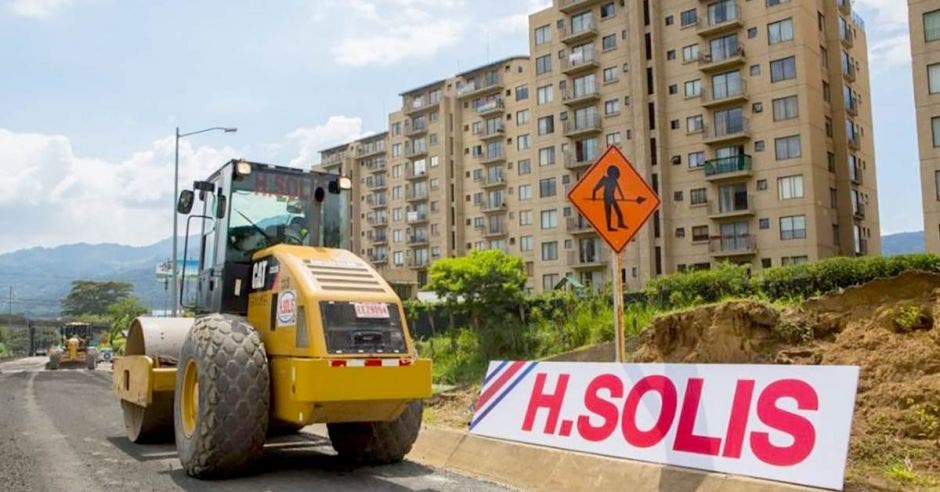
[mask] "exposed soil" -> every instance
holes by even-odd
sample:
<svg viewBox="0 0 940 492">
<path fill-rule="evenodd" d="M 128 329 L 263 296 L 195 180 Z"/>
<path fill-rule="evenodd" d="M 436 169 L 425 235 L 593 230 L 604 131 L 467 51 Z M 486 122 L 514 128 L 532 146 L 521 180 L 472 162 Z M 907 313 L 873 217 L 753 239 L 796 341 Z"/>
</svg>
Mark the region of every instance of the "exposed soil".
<svg viewBox="0 0 940 492">
<path fill-rule="evenodd" d="M 656 318 L 648 329 L 627 347 L 636 362 L 695 362 L 857 365 L 861 368 L 853 425 L 846 490 L 940 490 L 940 275 L 921 272 L 909 272 L 894 278 L 883 279 L 806 301 L 798 306 L 779 309 L 756 301 L 735 301 L 705 306 Z M 470 419 L 476 387 L 440 396 L 430 407 L 433 419 L 441 424 L 464 428 Z M 572 360 L 610 360 L 611 348 L 602 346 L 569 354 Z M 553 360 L 568 360 L 564 355 Z"/>
</svg>

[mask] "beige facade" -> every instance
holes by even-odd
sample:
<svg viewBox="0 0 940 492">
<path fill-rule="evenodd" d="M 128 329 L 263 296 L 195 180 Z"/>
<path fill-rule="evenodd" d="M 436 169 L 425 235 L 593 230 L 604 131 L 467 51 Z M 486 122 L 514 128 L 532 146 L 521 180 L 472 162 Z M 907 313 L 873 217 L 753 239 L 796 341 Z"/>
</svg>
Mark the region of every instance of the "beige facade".
<svg viewBox="0 0 940 492">
<path fill-rule="evenodd" d="M 551 289 L 565 277 L 596 286 L 611 279 L 609 250 L 566 200 L 566 191 L 608 145 L 618 145 L 663 198 L 661 208 L 623 253 L 627 289 L 639 289 L 651 276 L 728 261 L 748 263 L 755 269 L 843 254 L 879 254 L 880 247 L 865 32 L 846 0 L 732 1 L 669 0 L 633 2 L 598 0 L 556 0 L 554 6 L 529 16 L 530 56 L 509 58 L 403 93 L 403 109 L 390 115 L 388 136 L 370 137 L 385 139 L 384 168 L 369 170 L 362 160 L 349 155 L 362 141 L 323 151 L 322 160 L 327 169 L 338 166 L 357 182 L 353 229 L 360 255 L 372 257 L 391 281 L 405 285 L 423 285 L 430 261 L 480 248 L 499 248 L 525 259 L 532 291 Z M 384 203 L 370 187 L 380 174 L 386 176 Z"/>
<path fill-rule="evenodd" d="M 909 0 L 908 5 L 915 103 L 921 167 L 921 181 L 924 217 L 925 242 L 927 251 L 940 254 L 940 0 Z"/>
</svg>

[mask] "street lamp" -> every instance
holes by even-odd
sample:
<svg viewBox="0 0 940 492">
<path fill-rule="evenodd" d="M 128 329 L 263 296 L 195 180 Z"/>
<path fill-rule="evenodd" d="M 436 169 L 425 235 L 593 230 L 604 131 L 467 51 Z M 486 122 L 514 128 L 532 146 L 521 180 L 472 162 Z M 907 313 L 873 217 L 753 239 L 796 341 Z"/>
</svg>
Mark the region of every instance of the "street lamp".
<svg viewBox="0 0 940 492">
<path fill-rule="evenodd" d="M 171 292 L 172 304 L 172 317 L 178 316 L 179 298 L 178 290 L 180 287 L 181 279 L 177 279 L 178 271 L 177 263 L 178 253 L 177 243 L 178 241 L 178 233 L 177 210 L 176 210 L 178 190 L 179 158 L 179 142 L 181 138 L 211 131 L 222 131 L 225 133 L 233 133 L 237 131 L 237 128 L 231 127 L 213 127 L 197 131 L 185 133 L 180 133 L 179 127 L 176 127 L 174 175 L 173 202 L 173 230 L 172 253 L 172 277 L 173 279 Z"/>
</svg>

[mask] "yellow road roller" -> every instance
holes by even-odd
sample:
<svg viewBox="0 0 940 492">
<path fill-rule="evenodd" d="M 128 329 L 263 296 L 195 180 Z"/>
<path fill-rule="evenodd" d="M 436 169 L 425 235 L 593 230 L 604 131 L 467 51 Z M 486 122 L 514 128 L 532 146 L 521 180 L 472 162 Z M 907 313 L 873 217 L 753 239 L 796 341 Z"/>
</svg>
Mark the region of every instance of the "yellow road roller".
<svg viewBox="0 0 940 492">
<path fill-rule="evenodd" d="M 194 254 L 200 262 L 191 288 L 180 289 L 180 302 L 195 318 L 136 318 L 129 331 L 124 354 L 114 362 L 113 388 L 122 405 L 127 436 L 134 443 L 175 440 L 182 466 L 189 475 L 200 478 L 223 477 L 242 472 L 260 457 L 269 431 L 296 430 L 312 423 L 326 423 L 332 445 L 339 455 L 364 463 L 388 463 L 401 460 L 410 450 L 422 423 L 422 400 L 431 395 L 431 361 L 417 357 L 400 298 L 371 265 L 349 251 L 349 179 L 338 176 L 234 159 L 178 197 L 177 211 L 187 216 L 184 258 L 189 258 L 190 225 L 199 238 Z"/>
</svg>

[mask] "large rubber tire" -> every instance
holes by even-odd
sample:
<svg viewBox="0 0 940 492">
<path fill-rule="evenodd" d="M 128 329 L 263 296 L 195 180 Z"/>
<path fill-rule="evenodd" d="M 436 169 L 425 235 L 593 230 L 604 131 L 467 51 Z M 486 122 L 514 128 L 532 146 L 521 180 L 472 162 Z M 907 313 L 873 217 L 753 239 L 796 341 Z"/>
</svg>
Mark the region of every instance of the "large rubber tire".
<svg viewBox="0 0 940 492">
<path fill-rule="evenodd" d="M 56 370 L 60 367 L 61 354 L 59 351 L 51 351 L 49 355 L 48 370 Z"/>
<path fill-rule="evenodd" d="M 361 422 L 328 424 L 328 431 L 332 446 L 340 456 L 357 462 L 372 464 L 387 464 L 401 461 L 410 450 L 420 431 L 423 409 L 423 401 L 414 401 L 409 403 L 397 419 L 387 422 Z"/>
<path fill-rule="evenodd" d="M 218 478 L 245 472 L 261 456 L 266 436 L 269 414 L 269 370 L 265 350 L 257 331 L 242 317 L 215 314 L 198 318 L 184 341 L 179 355 L 174 402 L 174 432 L 178 452 L 183 468 L 188 475 L 198 478 Z M 189 399 L 184 393 L 192 395 Z"/>
<path fill-rule="evenodd" d="M 140 444 L 149 443 L 161 443 L 172 442 L 174 438 L 173 429 L 173 395 L 168 392 L 154 393 L 152 404 L 145 408 L 129 402 L 125 400 L 121 400 L 125 428 L 128 439 L 132 442 Z"/>
<path fill-rule="evenodd" d="M 97 365 L 97 361 L 98 353 L 96 349 L 88 349 L 86 353 L 86 368 L 89 370 L 95 370 Z"/>
</svg>

